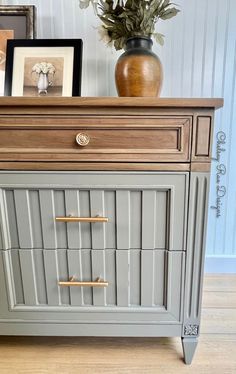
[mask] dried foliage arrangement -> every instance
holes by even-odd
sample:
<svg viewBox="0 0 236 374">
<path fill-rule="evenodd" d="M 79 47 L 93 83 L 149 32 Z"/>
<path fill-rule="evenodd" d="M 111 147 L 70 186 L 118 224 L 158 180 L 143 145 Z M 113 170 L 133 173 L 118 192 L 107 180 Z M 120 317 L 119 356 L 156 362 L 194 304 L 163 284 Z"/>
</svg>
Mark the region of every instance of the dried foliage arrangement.
<svg viewBox="0 0 236 374">
<path fill-rule="evenodd" d="M 170 0 L 79 0 L 81 9 L 87 8 L 91 4 L 94 8 L 95 12 L 102 22 L 102 24 L 99 28 L 99 33 L 102 40 L 109 45 L 114 46 L 116 50 L 123 49 L 128 38 L 138 36 L 153 37 L 159 44 L 164 45 L 164 35 L 155 31 L 155 25 L 159 19 L 166 20 L 176 16 L 179 11 Z"/>
</svg>

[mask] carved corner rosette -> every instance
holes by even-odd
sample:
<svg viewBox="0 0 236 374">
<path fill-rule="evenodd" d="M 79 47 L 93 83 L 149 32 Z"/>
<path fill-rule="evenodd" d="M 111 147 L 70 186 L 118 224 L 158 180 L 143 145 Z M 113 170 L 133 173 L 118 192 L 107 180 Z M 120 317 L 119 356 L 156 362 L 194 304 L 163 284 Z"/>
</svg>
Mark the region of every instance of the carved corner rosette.
<svg viewBox="0 0 236 374">
<path fill-rule="evenodd" d="M 187 336 L 198 336 L 199 332 L 199 325 L 185 325 L 184 328 L 184 335 Z"/>
</svg>

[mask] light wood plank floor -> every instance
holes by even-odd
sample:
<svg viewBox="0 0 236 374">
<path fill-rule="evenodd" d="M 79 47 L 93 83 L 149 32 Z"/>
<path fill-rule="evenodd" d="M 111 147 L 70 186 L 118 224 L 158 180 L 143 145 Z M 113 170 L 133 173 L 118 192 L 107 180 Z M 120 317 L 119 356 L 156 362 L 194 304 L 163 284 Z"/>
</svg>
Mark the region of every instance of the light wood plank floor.
<svg viewBox="0 0 236 374">
<path fill-rule="evenodd" d="M 129 338 L 76 338 L 16 337 L 0 337 L 0 374 L 43 374 L 47 373 L 54 374 L 97 374 L 101 373 L 124 374 L 175 374 L 179 373 L 198 374 L 236 374 L 236 276 L 209 276 L 205 277 L 201 335 L 192 366 L 185 366 L 182 361 L 182 351 L 180 339 Z"/>
</svg>

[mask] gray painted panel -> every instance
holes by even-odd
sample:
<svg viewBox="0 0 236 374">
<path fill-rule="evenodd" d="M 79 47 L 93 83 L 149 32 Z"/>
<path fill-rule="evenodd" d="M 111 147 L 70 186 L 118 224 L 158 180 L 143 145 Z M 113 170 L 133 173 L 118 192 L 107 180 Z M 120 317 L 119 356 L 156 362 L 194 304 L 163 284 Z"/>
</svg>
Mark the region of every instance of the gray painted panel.
<svg viewBox="0 0 236 374">
<path fill-rule="evenodd" d="M 168 233 L 169 229 L 167 223 L 168 212 L 167 207 L 168 209 L 167 205 L 168 199 L 167 201 L 168 193 L 165 191 L 158 191 L 156 194 L 156 214 L 155 235 L 155 248 L 158 249 L 166 249 L 167 247 L 167 242 L 166 238 L 168 237 Z"/>
<path fill-rule="evenodd" d="M 4 249 L 3 248 L 3 239 L 1 225 L 0 227 L 0 250 Z"/>
<path fill-rule="evenodd" d="M 58 281 L 62 279 L 59 278 L 58 270 L 58 266 L 57 251 L 55 250 L 44 250 L 44 258 L 45 274 L 47 293 L 48 306 L 56 306 L 61 304 L 60 294 L 60 290 L 58 285 Z"/>
<path fill-rule="evenodd" d="M 130 194 L 130 249 L 141 249 L 142 233 L 142 192 L 140 191 L 131 191 Z"/>
<path fill-rule="evenodd" d="M 14 191 L 10 190 L 6 190 L 5 192 L 6 208 L 6 215 L 8 220 L 8 224 L 10 243 L 10 248 L 19 248 L 19 242 L 17 226 L 16 213 L 15 202 L 14 195 Z"/>
<path fill-rule="evenodd" d="M 81 281 L 82 279 L 82 271 L 81 256 L 81 252 L 79 249 L 78 251 L 74 250 L 69 250 L 67 251 L 68 263 L 68 267 L 69 279 L 73 276 L 76 280 Z M 75 306 L 79 306 L 83 305 L 83 292 L 82 288 L 78 287 L 70 287 L 69 291 L 70 293 L 70 305 Z"/>
<path fill-rule="evenodd" d="M 116 193 L 117 192 L 113 191 L 106 190 L 104 194 L 104 200 L 105 210 L 104 212 L 105 216 L 109 218 L 109 222 L 104 225 L 105 231 L 105 244 L 107 249 L 115 249 L 117 240 L 116 235 Z"/>
<path fill-rule="evenodd" d="M 164 251 L 160 251 L 156 250 L 155 252 L 154 250 L 154 296 L 153 294 L 154 300 L 154 305 L 162 306 L 164 305 L 164 301 L 165 281 L 165 256 L 166 252 Z M 175 269 L 172 270 L 175 271 Z"/>
<path fill-rule="evenodd" d="M 58 269 L 59 279 L 62 279 L 69 280 L 68 262 L 67 259 L 67 251 L 65 250 L 59 250 L 57 251 Z M 61 304 L 64 305 L 70 305 L 70 300 L 69 287 L 60 287 L 60 294 Z"/>
<path fill-rule="evenodd" d="M 197 205 L 196 212 L 196 220 L 194 244 L 195 250 L 194 257 L 194 261 L 193 278 L 198 281 L 193 282 L 192 287 L 192 297 L 190 310 L 190 314 L 195 318 L 197 318 L 199 314 L 198 307 L 199 309 L 199 302 L 198 297 L 199 291 L 200 275 L 201 269 L 202 253 L 203 247 L 202 249 L 203 242 L 202 244 L 204 234 L 205 226 L 205 213 L 207 208 L 206 205 L 206 179 L 202 180 L 199 177 L 197 187 L 196 203 Z"/>
<path fill-rule="evenodd" d="M 181 309 L 182 289 L 184 277 L 184 262 L 185 252 L 167 252 L 168 269 L 167 272 L 167 311 L 171 313 L 177 320 L 181 321 Z"/>
<path fill-rule="evenodd" d="M 130 305 L 141 305 L 141 276 L 140 272 L 141 264 L 141 251 L 139 250 L 133 250 L 131 251 L 130 252 Z"/>
<path fill-rule="evenodd" d="M 116 291 L 116 286 L 117 288 L 116 281 L 116 254 L 115 250 L 106 250 L 105 253 L 105 268 L 106 280 L 108 281 L 109 285 L 106 290 L 106 305 L 115 305 L 117 304 Z"/>
<path fill-rule="evenodd" d="M 33 252 L 33 256 L 35 275 L 36 284 L 38 303 L 41 304 L 45 304 L 45 306 L 48 302 L 47 297 L 46 282 L 44 264 L 44 260 L 43 251 L 41 250 L 34 250 Z"/>
<path fill-rule="evenodd" d="M 42 257 L 42 250 L 33 250 L 32 276 L 34 279 L 37 298 L 34 305 L 26 300 L 24 306 L 18 289 L 17 304 L 6 314 L 9 318 L 39 319 L 52 321 L 76 321 L 97 323 L 114 321 L 138 325 L 145 321 L 146 324 L 181 321 L 181 307 L 184 258 L 182 251 L 167 255 L 165 263 L 163 250 L 152 251 L 156 248 L 161 249 L 168 244 L 167 235 L 163 232 L 170 217 L 172 239 L 169 243 L 171 249 L 183 248 L 184 238 L 184 224 L 186 181 L 186 174 L 144 173 L 76 173 L 62 173 L 69 184 L 57 184 L 61 177 L 61 173 L 55 173 L 53 181 L 56 190 L 51 190 L 51 186 L 46 187 L 52 175 L 41 172 L 41 180 L 44 174 L 46 183 L 41 185 L 40 192 L 30 189 L 30 184 L 26 186 L 29 196 L 30 214 L 37 209 L 36 218 L 31 220 L 33 245 L 39 247 L 41 231 L 43 231 L 43 245 L 46 249 Z M 105 230 L 97 231 L 90 224 L 76 225 L 74 232 L 69 225 L 63 224 L 59 227 L 55 223 L 55 215 L 69 215 L 71 209 L 77 209 L 77 215 L 86 216 L 95 215 L 94 211 L 101 208 L 102 214 L 111 218 L 111 232 L 108 225 L 103 225 Z M 78 279 L 92 281 L 98 274 L 110 283 L 107 289 L 58 287 L 58 280 L 67 280 L 75 271 Z M 147 246 L 144 251 L 140 251 L 142 240 L 141 236 L 142 214 L 150 214 L 150 208 L 154 211 L 151 223 L 153 237 L 147 236 L 144 242 L 149 240 L 153 243 L 151 247 Z M 155 207 L 150 203 L 146 213 L 143 210 L 142 195 L 149 194 L 154 197 Z M 167 205 L 167 194 L 172 195 L 172 205 Z M 19 271 L 12 270 L 19 279 Z M 113 246 L 121 249 L 116 251 L 112 250 Z M 168 305 L 168 312 L 162 305 Z M 92 242 L 95 249 L 90 250 Z M 19 266 L 15 260 L 15 269 Z M 33 178 L 31 188 L 35 182 Z M 170 215 L 167 208 L 171 208 Z M 54 248 L 63 248 L 55 251 Z M 16 288 L 15 283 L 12 288 Z"/>
<path fill-rule="evenodd" d="M 169 252 L 165 252 L 165 276 L 166 274 L 165 283 L 165 303 L 166 309 L 169 313 L 171 311 L 172 307 L 172 294 L 173 290 L 171 289 L 171 285 L 173 281 L 172 273 L 173 261 L 173 257 L 171 256 L 169 256 Z"/>
<path fill-rule="evenodd" d="M 89 190 L 93 185 L 97 189 L 101 189 L 109 187 L 109 189 L 125 189 L 132 187 L 136 190 L 144 188 L 150 189 L 150 186 L 162 186 L 161 190 L 165 190 L 174 183 L 181 183 L 177 181 L 184 181 L 188 174 L 189 173 L 184 172 L 118 172 L 114 171 L 110 172 L 103 172 L 99 171 L 89 172 L 85 171 L 75 172 L 71 171 L 67 172 L 63 171 L 46 172 L 36 171 L 25 171 L 22 173 L 11 171 L 0 171 L 0 184 L 2 187 L 13 188 L 41 188 L 45 189 L 58 188 L 79 188 L 83 190 Z"/>
<path fill-rule="evenodd" d="M 86 250 L 37 250 L 24 250 L 31 259 L 31 267 L 35 275 L 35 285 L 38 296 L 37 304 L 53 306 L 53 305 L 74 306 L 87 305 L 102 306 L 109 305 L 126 306 L 161 307 L 165 304 L 163 298 L 165 293 L 165 303 L 169 313 L 175 315 L 179 320 L 180 305 L 182 286 L 182 273 L 184 269 L 183 252 L 166 253 L 166 259 L 164 263 L 164 253 L 160 251 L 144 250 L 145 251 L 135 250 L 131 251 L 97 250 L 90 251 Z M 58 280 L 68 281 L 72 275 L 78 280 L 93 281 L 99 276 L 109 282 L 108 288 L 95 290 L 89 287 L 57 287 Z M 13 293 L 20 294 L 19 286 L 23 289 L 21 278 L 21 268 L 16 255 L 23 250 L 15 250 L 12 262 L 14 285 Z M 15 299 L 17 304 L 21 303 L 22 296 Z M 21 281 L 16 282 L 17 278 Z"/>
<path fill-rule="evenodd" d="M 93 250 L 92 253 L 92 276 L 91 280 L 94 281 L 98 278 L 102 279 L 103 280 L 108 280 L 106 279 L 105 266 L 105 251 L 103 250 Z M 106 304 L 106 288 L 98 288 L 94 287 L 93 289 L 92 287 L 93 295 L 93 305 L 96 306 L 105 306 Z"/>
<path fill-rule="evenodd" d="M 69 321 L 65 323 L 61 322 L 61 323 L 56 322 L 48 324 L 43 321 L 39 323 L 34 323 L 30 322 L 26 323 L 18 323 L 5 322 L 4 324 L 0 324 L 0 335 L 13 335 L 56 336 L 88 336 L 115 337 L 113 336 L 122 337 L 164 337 L 175 337 L 181 335 L 181 326 L 178 324 L 158 324 L 152 325 L 146 323 L 142 324 L 142 323 L 133 325 L 133 324 L 109 323 L 72 323 Z"/>
<path fill-rule="evenodd" d="M 120 306 L 129 306 L 130 304 L 130 276 L 129 278 L 130 272 L 130 251 L 126 251 L 118 250 L 116 252 L 116 265 L 117 287 L 117 305 Z"/>
<path fill-rule="evenodd" d="M 122 190 L 123 191 L 119 190 L 116 193 L 116 212 L 117 218 L 116 216 L 117 224 L 117 249 L 129 249 L 130 247 L 130 191 Z"/>
<path fill-rule="evenodd" d="M 93 217 L 98 216 L 103 217 L 105 216 L 104 207 L 104 191 L 98 190 L 91 190 L 90 192 L 91 216 Z M 105 223 L 94 223 L 91 225 L 92 229 L 92 248 L 95 249 L 105 249 L 105 233 L 104 229 Z"/>
<path fill-rule="evenodd" d="M 144 306 L 153 306 L 154 304 L 154 254 L 153 250 L 143 250 L 142 253 L 141 277 L 141 305 Z"/>
<path fill-rule="evenodd" d="M 114 323 L 114 321 L 125 324 L 129 323 L 138 325 L 145 321 L 145 323 L 150 324 L 163 323 L 172 321 L 176 321 L 176 317 L 174 317 L 171 309 L 168 314 L 164 308 L 134 306 L 128 305 L 111 307 L 107 306 L 94 306 L 91 308 L 92 302 L 88 303 L 81 308 L 80 306 L 71 306 L 59 302 L 59 294 L 57 284 L 57 280 L 58 276 L 53 268 L 57 268 L 56 264 L 57 260 L 55 252 L 67 252 L 63 250 L 54 251 L 52 250 L 44 250 L 45 260 L 45 264 L 46 282 L 50 281 L 52 286 L 49 292 L 50 296 L 48 298 L 50 303 L 58 295 L 57 305 L 47 305 L 42 304 L 33 306 L 20 304 L 16 306 L 12 305 L 10 310 L 5 313 L 6 317 L 17 320 L 18 318 L 28 320 L 58 322 L 58 320 L 71 323 L 76 320 L 79 323 L 107 323 Z M 117 256 L 126 257 L 126 261 L 117 261 L 120 263 L 128 263 L 127 255 L 130 254 L 130 268 L 132 268 L 132 263 L 135 253 L 138 257 L 139 250 L 133 251 L 125 251 L 119 250 Z M 184 263 L 178 262 L 178 259 L 181 254 L 176 252 L 171 254 L 173 257 L 173 267 L 171 270 L 174 272 L 181 272 L 181 269 L 175 269 L 179 264 L 183 267 Z M 107 256 L 108 251 L 97 250 L 96 252 L 99 257 L 102 253 Z M 174 288 L 173 296 L 176 291 L 176 284 L 172 281 L 170 286 Z M 14 293 L 14 286 L 12 287 L 10 280 L 10 285 L 9 294 Z M 50 278 L 47 274 L 47 265 L 50 269 L 50 275 L 55 274 Z M 9 256 L 4 252 L 7 261 L 9 264 Z M 145 250 L 143 255 L 146 256 L 149 251 Z M 4 283 L 0 284 L 0 293 Z M 111 256 L 116 254 L 111 249 Z M 7 262 L 4 268 L 9 269 Z M 68 252 L 76 253 L 78 252 L 69 250 Z M 174 277 L 176 283 L 179 277 Z M 32 252 L 39 252 L 38 248 Z M 8 275 L 13 272 L 7 270 Z M 24 252 L 31 253 L 30 249 Z M 88 253 L 87 249 L 81 252 Z M 35 262 L 38 257 L 34 255 Z M 127 289 L 128 282 L 124 285 Z M 127 279 L 130 277 L 127 271 Z M 179 299 L 176 299 L 178 305 Z M 104 261 L 104 257 L 103 259 L 98 262 Z M 38 281 L 37 276 L 35 281 Z M 1 311 L 3 306 L 0 306 Z M 130 293 L 133 291 L 131 288 Z"/>
<path fill-rule="evenodd" d="M 89 250 L 81 250 L 82 271 L 82 280 L 85 281 L 91 281 L 92 277 L 92 266 L 91 251 Z M 83 293 L 84 305 L 88 305 L 89 306 L 93 305 L 93 296 L 92 289 L 89 287 L 83 287 Z"/>
<path fill-rule="evenodd" d="M 11 258 L 12 271 L 13 275 L 14 289 L 15 300 L 16 304 L 25 304 L 23 288 L 22 278 L 20 261 L 19 252 L 18 250 L 11 250 L 13 251 L 9 251 Z"/>
<path fill-rule="evenodd" d="M 55 211 L 55 217 L 60 216 L 64 216 L 66 215 L 65 202 L 65 191 L 55 190 L 53 194 Z M 67 224 L 63 222 L 58 222 L 56 225 L 57 246 L 56 248 L 67 248 L 67 232 L 66 227 L 67 229 Z"/>
<path fill-rule="evenodd" d="M 31 219 L 31 215 L 29 199 L 29 194 L 27 190 L 14 190 L 15 207 L 16 209 L 17 225 L 19 238 L 19 242 L 20 248 L 33 248 L 33 239 L 32 232 Z"/>
<path fill-rule="evenodd" d="M 201 208 L 202 206 L 201 217 L 202 221 L 201 228 L 199 231 L 199 235 L 198 244 L 201 249 L 200 254 L 198 257 L 198 265 L 197 279 L 198 289 L 196 290 L 197 294 L 197 300 L 195 312 L 195 315 L 200 317 L 201 315 L 202 292 L 203 287 L 204 269 L 205 258 L 206 244 L 207 234 L 208 216 L 209 186 L 210 188 L 209 175 L 205 174 L 202 185 L 202 203 Z"/>
<path fill-rule="evenodd" d="M 79 201 L 80 211 L 81 217 L 90 217 L 91 215 L 90 200 L 90 196 L 89 191 L 80 191 L 79 194 Z M 84 223 L 80 225 L 81 233 L 81 248 L 85 248 L 90 249 L 92 248 L 91 227 L 91 223 Z"/>
<path fill-rule="evenodd" d="M 10 311 L 12 308 L 16 303 L 16 295 L 14 291 L 15 285 L 14 287 L 14 282 L 12 278 L 12 269 L 10 251 L 0 251 L 0 301 L 1 299 L 0 306 L 0 322 L 1 320 L 0 326 L 4 324 L 9 317 Z"/>
<path fill-rule="evenodd" d="M 184 317 L 183 336 L 189 336 L 190 332 L 196 336 L 199 334 L 200 315 L 202 294 L 202 289 L 204 266 L 205 243 L 206 237 L 208 203 L 209 183 L 209 173 L 191 173 L 190 180 L 190 190 L 189 213 L 188 225 L 187 250 L 186 278 L 185 283 Z"/>
<path fill-rule="evenodd" d="M 187 193 L 187 188 L 186 179 L 180 175 L 176 175 L 173 179 L 173 185 L 171 189 L 170 195 L 170 205 L 169 210 L 170 208 L 171 215 L 169 223 L 170 227 L 170 236 L 169 249 L 172 250 L 180 251 L 185 249 L 185 214 L 188 194 Z"/>
<path fill-rule="evenodd" d="M 4 214 L 3 201 L 3 192 L 1 188 L 0 189 L 0 250 L 4 249 L 3 240 L 3 223 L 5 223 L 6 224 L 4 215 L 2 214 Z"/>
<path fill-rule="evenodd" d="M 71 190 L 65 190 L 65 196 L 66 212 L 66 216 L 80 216 L 79 201 L 79 191 L 69 189 Z M 80 223 L 73 222 L 68 224 L 67 225 L 68 248 L 75 249 L 81 248 L 81 230 Z"/>
<path fill-rule="evenodd" d="M 33 250 L 21 250 L 20 253 L 20 260 L 21 272 L 23 287 L 24 296 L 24 300 L 26 305 L 37 305 L 38 301 L 37 300 L 37 294 L 36 283 L 35 272 L 33 256 Z"/>
<path fill-rule="evenodd" d="M 148 191 L 143 191 L 142 208 L 142 249 L 154 249 L 155 241 L 155 237 L 156 215 L 156 191 L 152 190 L 153 191 L 146 190 Z"/>
<path fill-rule="evenodd" d="M 34 190 L 30 190 L 32 191 L 29 191 L 29 200 L 30 212 L 31 224 L 32 234 L 33 244 L 33 248 L 42 248 L 43 246 L 42 233 L 42 226 L 40 210 L 39 191 Z"/>
<path fill-rule="evenodd" d="M 4 313 L 4 321 L 0 320 L 0 324 L 3 322 L 18 320 L 23 316 L 25 321 L 30 321 L 38 322 L 49 321 L 52 323 L 59 322 L 57 321 L 72 323 L 72 322 L 81 323 L 118 323 L 139 324 L 144 323 L 154 325 L 158 323 L 162 324 L 171 323 L 180 323 L 176 318 L 162 308 L 138 307 L 128 306 L 130 307 L 112 307 L 108 306 L 104 307 L 97 307 L 85 306 L 81 307 L 61 306 L 60 307 L 56 306 L 47 307 L 43 306 L 24 306 L 23 305 L 11 307 L 10 312 Z"/>
<path fill-rule="evenodd" d="M 39 195 L 40 193 L 40 202 L 41 216 L 42 222 L 43 240 L 43 244 L 45 249 L 53 249 L 57 248 L 57 240 L 56 229 L 55 214 L 55 210 L 53 192 L 52 190 L 40 190 Z M 63 223 L 57 223 L 59 225 L 63 225 Z"/>
<path fill-rule="evenodd" d="M 109 173 L 104 173 L 103 186 L 98 185 L 99 177 L 94 173 L 80 173 L 63 173 L 71 183 L 77 180 L 78 175 L 80 175 L 77 186 L 80 190 L 70 188 L 69 183 L 66 189 L 54 190 L 41 188 L 39 192 L 35 190 L 14 190 L 16 195 L 23 194 L 24 200 L 18 199 L 20 205 L 25 205 L 27 209 L 18 209 L 18 218 L 16 224 L 14 216 L 14 205 L 12 210 L 13 214 L 8 212 L 10 223 L 13 244 L 17 247 L 17 224 L 23 237 L 21 246 L 25 244 L 24 248 L 38 248 L 42 247 L 46 249 L 67 248 L 86 248 L 91 249 L 92 245 L 94 249 L 114 248 L 121 249 L 140 249 L 142 244 L 143 249 L 163 249 L 168 247 L 175 250 L 183 250 L 185 245 L 185 222 L 184 218 L 187 198 L 186 189 L 187 178 L 185 174 L 174 174 L 154 173 L 144 174 L 139 172 L 143 186 L 134 186 L 137 175 L 124 173 L 120 175 L 119 184 L 115 192 L 110 185 L 111 181 Z M 98 214 L 107 216 L 112 221 L 107 224 L 71 223 L 55 222 L 55 216 L 62 216 L 71 214 L 89 216 Z M 91 179 L 92 183 L 89 190 L 81 188 L 86 181 Z M 9 194 L 8 204 L 14 204 Z M 26 218 L 20 216 L 22 210 Z M 54 173 L 55 181 L 59 175 Z M 169 225 L 169 235 L 166 229 Z M 25 220 L 27 228 L 25 230 Z"/>
</svg>

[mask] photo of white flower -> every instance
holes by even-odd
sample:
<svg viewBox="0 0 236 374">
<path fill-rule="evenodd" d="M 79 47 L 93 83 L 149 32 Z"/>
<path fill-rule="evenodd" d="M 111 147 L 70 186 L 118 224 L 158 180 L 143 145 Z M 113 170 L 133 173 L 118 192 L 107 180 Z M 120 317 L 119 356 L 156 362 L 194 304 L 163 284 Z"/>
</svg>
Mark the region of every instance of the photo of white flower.
<svg viewBox="0 0 236 374">
<path fill-rule="evenodd" d="M 24 96 L 62 96 L 63 74 L 64 62 L 64 58 L 60 57 L 54 58 L 30 57 L 26 57 L 24 64 Z"/>
<path fill-rule="evenodd" d="M 64 97 L 79 96 L 81 92 L 82 53 L 82 39 L 37 39 L 35 40 L 11 40 L 8 44 L 8 58 L 6 67 L 5 92 L 5 96 L 27 96 L 31 97 L 46 96 L 53 96 Z"/>
<path fill-rule="evenodd" d="M 40 62 L 35 64 L 32 69 L 32 72 L 35 72 L 39 74 L 41 73 L 48 74 L 55 74 L 55 66 L 53 64 L 46 62 Z"/>
</svg>

